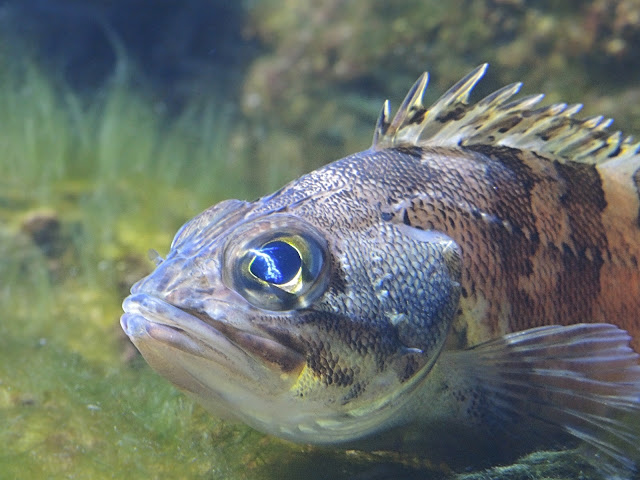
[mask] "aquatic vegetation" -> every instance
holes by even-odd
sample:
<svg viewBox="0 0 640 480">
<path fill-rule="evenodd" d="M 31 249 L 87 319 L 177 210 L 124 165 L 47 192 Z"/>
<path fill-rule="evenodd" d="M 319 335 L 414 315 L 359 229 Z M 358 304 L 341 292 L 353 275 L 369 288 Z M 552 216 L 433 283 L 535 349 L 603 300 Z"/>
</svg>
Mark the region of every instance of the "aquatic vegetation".
<svg viewBox="0 0 640 480">
<path fill-rule="evenodd" d="M 0 74 L 0 213 L 0 301 L 4 308 L 0 323 L 0 430 L 0 470 L 5 478 L 35 478 L 63 476 L 71 473 L 94 478 L 114 475 L 140 479 L 160 476 L 182 463 L 184 475 L 228 478 L 239 467 L 212 453 L 210 435 L 216 431 L 229 440 L 238 434 L 244 438 L 248 431 L 222 427 L 193 411 L 194 405 L 145 368 L 132 369 L 122 359 L 127 347 L 116 326 L 122 295 L 128 288 L 126 271 L 150 269 L 144 254 L 151 245 L 161 249 L 170 243 L 170 232 L 212 197 L 244 194 L 245 166 L 230 159 L 226 145 L 230 114 L 217 99 L 192 105 L 172 121 L 158 105 L 131 89 L 126 82 L 107 85 L 98 98 L 84 98 L 46 77 L 32 62 L 18 65 L 3 64 Z M 235 457 L 256 444 L 228 441 L 225 447 Z"/>
<path fill-rule="evenodd" d="M 138 245 L 150 245 L 144 233 L 154 228 L 157 233 L 177 224 L 212 197 L 248 194 L 242 180 L 248 175 L 239 157 L 231 157 L 227 146 L 229 109 L 215 99 L 191 105 L 176 119 L 169 121 L 162 105 L 133 92 L 126 79 L 114 79 L 97 98 L 87 100 L 67 89 L 56 87 L 33 64 L 25 62 L 20 68 L 6 66 L 0 73 L 0 122 L 2 126 L 0 169 L 3 202 L 0 206 L 6 214 L 45 205 L 64 211 L 64 228 L 70 229 L 69 240 L 76 243 L 77 253 L 88 264 L 94 263 L 119 241 L 135 239 L 125 229 L 123 218 L 148 219 L 149 224 L 137 230 Z M 158 192 L 163 192 L 164 202 L 155 201 Z"/>
</svg>

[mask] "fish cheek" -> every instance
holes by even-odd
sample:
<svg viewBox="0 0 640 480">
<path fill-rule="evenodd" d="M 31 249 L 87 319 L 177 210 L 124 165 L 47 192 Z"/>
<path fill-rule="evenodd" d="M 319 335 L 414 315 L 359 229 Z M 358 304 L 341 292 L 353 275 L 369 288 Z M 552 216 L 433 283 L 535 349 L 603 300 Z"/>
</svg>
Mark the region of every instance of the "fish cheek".
<svg viewBox="0 0 640 480">
<path fill-rule="evenodd" d="M 303 324 L 299 325 L 299 335 L 297 339 L 297 349 L 304 353 L 306 361 L 291 389 L 291 393 L 296 397 L 308 401 L 318 401 L 326 406 L 330 405 L 338 409 L 355 401 L 365 401 L 377 395 L 378 390 L 369 388 L 374 383 L 374 379 L 384 375 L 390 359 L 394 357 L 398 347 L 391 328 L 387 323 L 377 322 L 368 318 L 325 311 L 316 311 L 311 315 L 307 316 Z"/>
<path fill-rule="evenodd" d="M 304 324 L 310 329 L 302 334 L 307 362 L 293 388 L 294 394 L 299 397 L 322 398 L 336 404 L 359 403 L 392 395 L 428 372 L 440 351 L 457 310 L 460 293 L 460 254 L 455 242 L 443 234 L 394 225 L 386 225 L 376 231 L 382 235 L 365 234 L 347 243 L 358 248 L 345 248 L 343 257 L 333 264 L 339 266 L 346 264 L 330 284 L 326 308 L 316 305 L 321 311 Z M 338 289 L 335 278 L 340 280 Z"/>
<path fill-rule="evenodd" d="M 345 405 L 358 396 L 360 392 L 364 390 L 364 385 L 356 380 L 360 373 L 360 369 L 357 365 L 347 366 L 328 366 L 329 362 L 321 360 L 313 360 L 306 365 L 300 373 L 293 387 L 292 391 L 297 398 L 326 401 L 327 404 Z"/>
</svg>

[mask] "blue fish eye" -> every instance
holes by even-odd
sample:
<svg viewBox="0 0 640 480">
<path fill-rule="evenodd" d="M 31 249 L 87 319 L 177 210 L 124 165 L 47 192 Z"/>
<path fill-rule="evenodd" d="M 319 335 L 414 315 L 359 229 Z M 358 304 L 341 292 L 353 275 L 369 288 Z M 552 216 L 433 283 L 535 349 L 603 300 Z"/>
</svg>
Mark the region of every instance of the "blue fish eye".
<svg viewBox="0 0 640 480">
<path fill-rule="evenodd" d="M 249 266 L 249 270 L 253 275 L 259 279 L 269 283 L 279 285 L 284 284 L 294 279 L 300 270 L 302 265 L 301 255 L 295 247 L 283 241 L 272 241 L 264 245 L 258 249 L 251 250 L 254 256 Z"/>
</svg>

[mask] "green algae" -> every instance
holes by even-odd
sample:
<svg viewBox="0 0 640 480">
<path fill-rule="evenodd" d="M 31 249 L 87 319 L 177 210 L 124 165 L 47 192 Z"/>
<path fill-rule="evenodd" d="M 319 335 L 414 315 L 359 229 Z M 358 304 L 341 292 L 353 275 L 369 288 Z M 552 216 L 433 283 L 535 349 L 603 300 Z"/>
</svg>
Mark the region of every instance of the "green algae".
<svg viewBox="0 0 640 480">
<path fill-rule="evenodd" d="M 53 341 L 34 342 L 3 335 L 3 355 L 11 354 L 21 358 L 19 369 L 0 369 L 3 381 L 0 396 L 3 400 L 0 416 L 4 427 L 0 438 L 4 447 L 0 462 L 3 478 L 58 478 L 75 475 L 82 478 L 153 478 L 168 476 L 180 465 L 181 475 L 192 478 L 211 473 L 215 458 L 205 441 L 213 423 L 202 418 L 192 414 L 193 406 L 158 377 L 142 370 L 121 371 L 92 362 Z M 225 471 L 220 475 L 207 478 L 228 478 Z"/>
</svg>

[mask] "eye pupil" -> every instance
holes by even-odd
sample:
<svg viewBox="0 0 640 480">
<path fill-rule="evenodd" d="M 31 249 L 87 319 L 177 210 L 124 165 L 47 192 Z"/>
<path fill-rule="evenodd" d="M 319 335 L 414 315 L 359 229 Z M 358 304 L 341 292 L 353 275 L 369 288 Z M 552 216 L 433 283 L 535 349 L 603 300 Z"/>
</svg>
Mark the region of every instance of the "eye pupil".
<svg viewBox="0 0 640 480">
<path fill-rule="evenodd" d="M 249 267 L 249 271 L 258 278 L 266 282 L 274 284 L 284 284 L 292 280 L 299 271 L 302 265 L 302 261 L 298 250 L 288 243 L 281 241 L 274 241 L 266 244 L 260 248 L 252 251 L 255 255 Z"/>
</svg>

